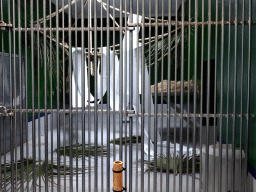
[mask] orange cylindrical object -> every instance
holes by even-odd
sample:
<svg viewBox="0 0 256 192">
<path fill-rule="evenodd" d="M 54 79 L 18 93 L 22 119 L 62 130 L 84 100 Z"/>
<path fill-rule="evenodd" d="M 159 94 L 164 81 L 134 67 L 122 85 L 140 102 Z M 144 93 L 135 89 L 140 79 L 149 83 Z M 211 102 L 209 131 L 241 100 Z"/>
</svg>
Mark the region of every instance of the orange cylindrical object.
<svg viewBox="0 0 256 192">
<path fill-rule="evenodd" d="M 122 191 L 123 189 L 123 183 L 122 176 L 122 172 L 118 173 L 114 172 L 117 171 L 122 171 L 123 169 L 123 162 L 121 161 L 114 161 L 113 164 L 113 190 L 116 191 Z"/>
</svg>

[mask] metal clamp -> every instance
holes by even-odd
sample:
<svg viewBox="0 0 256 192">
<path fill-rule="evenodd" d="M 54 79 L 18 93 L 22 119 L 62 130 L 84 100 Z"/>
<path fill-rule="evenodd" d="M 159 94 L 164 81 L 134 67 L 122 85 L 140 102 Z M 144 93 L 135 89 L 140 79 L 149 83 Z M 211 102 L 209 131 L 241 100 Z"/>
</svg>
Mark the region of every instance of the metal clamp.
<svg viewBox="0 0 256 192">
<path fill-rule="evenodd" d="M 12 28 L 13 27 L 12 24 L 8 24 L 1 20 L 0 21 L 0 30 L 4 31 L 8 29 L 6 28 Z"/>
<path fill-rule="evenodd" d="M 4 116 L 5 117 L 10 116 L 14 116 L 14 113 L 10 110 L 6 109 L 6 107 L 1 105 L 0 106 L 0 116 Z"/>
<path fill-rule="evenodd" d="M 126 190 L 126 188 L 124 186 L 123 189 L 121 191 L 117 191 L 113 190 L 113 192 L 121 192 Z"/>
<path fill-rule="evenodd" d="M 135 30 L 135 27 L 127 27 L 128 32 L 129 31 L 131 31 Z"/>
<path fill-rule="evenodd" d="M 136 110 L 127 110 L 126 115 L 127 113 L 127 116 L 133 117 L 131 116 L 136 116 L 135 111 Z"/>
<path fill-rule="evenodd" d="M 119 171 L 114 171 L 113 169 L 111 170 L 115 173 L 120 173 L 126 170 L 123 166 L 123 169 Z"/>
</svg>

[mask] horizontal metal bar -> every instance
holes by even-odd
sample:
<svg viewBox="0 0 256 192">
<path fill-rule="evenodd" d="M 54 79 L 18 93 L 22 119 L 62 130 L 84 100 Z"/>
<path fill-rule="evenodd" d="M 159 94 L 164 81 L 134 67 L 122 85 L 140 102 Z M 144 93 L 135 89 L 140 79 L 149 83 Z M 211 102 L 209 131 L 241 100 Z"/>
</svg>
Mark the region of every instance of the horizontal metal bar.
<svg viewBox="0 0 256 192">
<path fill-rule="evenodd" d="M 80 27 L 74 28 L 76 27 L 71 27 L 70 30 L 73 31 L 95 31 L 95 29 L 94 27 L 89 27 L 91 28 L 85 27 Z M 44 28 L 39 27 L 41 28 L 33 27 L 35 28 L 21 28 L 20 27 L 20 31 L 44 31 Z M 46 27 L 45 30 L 48 31 L 64 31 L 68 32 L 69 30 L 69 28 L 52 28 Z M 123 29 L 124 30 L 128 28 L 126 27 L 109 27 L 110 29 L 110 31 Z M 98 27 L 96 29 L 97 31 L 107 31 L 107 27 L 103 27 L 102 30 L 100 29 L 102 28 Z M 12 28 L 16 31 L 18 31 L 19 29 L 17 28 Z"/>
<path fill-rule="evenodd" d="M 7 28 L 11 28 L 14 26 L 12 24 L 8 24 L 1 20 L 0 21 L 0 32 L 2 30 L 3 31 L 9 29 Z"/>
<path fill-rule="evenodd" d="M 189 26 L 208 25 L 221 25 L 222 23 L 222 21 L 217 21 L 219 22 L 214 21 L 196 22 L 194 22 L 184 21 L 184 23 L 181 21 L 177 21 L 177 25 L 182 27 L 183 23 L 185 26 L 191 25 Z M 70 30 L 73 31 L 96 31 L 94 30 L 101 31 L 107 31 L 107 27 L 97 27 L 96 29 L 93 27 L 87 28 L 89 27 L 80 27 L 74 28 L 76 27 L 71 27 Z M 109 27 L 110 32 L 111 31 L 116 30 L 127 30 L 134 29 L 130 27 L 142 26 L 142 23 L 129 23 L 128 22 L 127 27 Z M 41 27 L 37 28 L 38 27 L 30 28 L 15 28 L 17 27 L 13 28 L 16 31 L 20 30 L 21 31 L 44 31 L 44 28 Z M 163 23 L 157 23 L 159 24 L 153 23 L 145 23 L 144 26 L 146 27 L 159 25 L 157 26 L 169 26 L 169 22 L 165 22 Z M 69 31 L 69 28 L 52 28 L 46 27 L 45 30 L 48 31 Z M 244 24 L 245 25 L 249 25 L 250 21 L 248 20 L 244 20 L 246 21 L 237 21 L 237 24 L 240 25 Z M 228 24 L 235 25 L 236 23 L 236 21 L 224 21 L 224 25 L 230 25 Z M 170 25 L 174 26 L 176 25 L 176 21 L 171 21 Z M 256 23 L 256 21 L 252 21 L 252 23 L 250 24 L 255 25 Z"/>
<path fill-rule="evenodd" d="M 188 26 L 188 25 L 192 26 L 199 25 L 220 25 L 222 24 L 227 25 L 232 24 L 230 25 L 235 25 L 236 23 L 236 21 L 232 21 L 232 20 L 230 21 L 224 21 L 224 23 L 221 22 L 223 21 L 209 21 L 199 22 L 183 21 L 185 22 L 179 21 L 171 21 L 169 25 L 169 22 L 160 23 L 160 22 L 156 24 L 157 23 L 145 23 L 145 25 L 146 27 L 151 26 L 157 26 L 155 25 L 162 26 L 168 26 L 170 25 L 175 26 L 177 22 L 178 27 L 183 25 Z M 245 20 L 243 21 L 237 21 L 237 24 L 240 25 L 244 24 L 245 25 L 249 25 L 250 21 L 251 20 Z M 130 27 L 142 26 L 142 23 L 128 23 L 127 26 Z M 251 25 L 252 24 L 255 25 L 256 23 L 256 21 L 252 21 Z"/>
<path fill-rule="evenodd" d="M 219 113 L 215 115 L 216 114 L 207 114 L 203 114 L 201 115 L 200 113 L 192 114 L 194 113 L 185 114 L 183 113 L 182 117 L 189 117 L 187 118 L 194 117 L 208 117 L 212 118 L 227 117 L 233 117 L 235 116 L 232 114 L 221 114 Z M 129 111 L 123 111 L 123 113 L 124 114 L 126 114 L 130 116 L 137 116 L 139 117 L 146 116 L 150 117 L 148 116 L 154 117 L 154 114 L 150 113 L 144 113 L 144 115 L 140 113 L 136 114 L 134 114 Z M 82 112 L 89 113 L 94 113 L 94 109 L 86 110 L 83 111 L 82 109 L 72 109 L 71 112 L 74 113 L 84 113 Z M 32 112 L 32 109 L 13 109 L 12 112 L 21 112 L 23 113 L 28 112 L 28 113 Z M 66 113 L 66 114 L 70 113 L 70 110 L 68 109 L 61 109 L 60 108 L 59 113 Z M 162 116 L 167 117 L 168 117 L 168 113 L 158 113 L 155 115 L 160 117 Z M 234 115 L 239 118 L 243 117 L 247 118 L 249 116 L 246 114 L 242 114 L 244 115 L 238 114 Z M 37 113 L 43 113 L 46 111 L 43 109 L 35 109 L 34 112 Z M 56 113 L 57 111 L 57 109 L 47 109 L 47 113 Z M 179 113 L 170 113 L 170 117 L 174 117 L 175 114 L 177 116 L 175 117 L 180 117 L 182 115 Z M 108 111 L 106 110 L 97 110 L 97 113 L 107 113 Z M 115 113 L 119 114 L 122 113 L 122 112 L 118 111 L 109 111 L 111 114 Z M 255 118 L 255 114 L 251 114 L 249 115 L 251 118 Z"/>
<path fill-rule="evenodd" d="M 0 105 L 0 117 L 3 116 L 7 117 L 8 116 L 14 116 L 14 114 L 12 110 L 8 110 L 5 106 Z"/>
</svg>

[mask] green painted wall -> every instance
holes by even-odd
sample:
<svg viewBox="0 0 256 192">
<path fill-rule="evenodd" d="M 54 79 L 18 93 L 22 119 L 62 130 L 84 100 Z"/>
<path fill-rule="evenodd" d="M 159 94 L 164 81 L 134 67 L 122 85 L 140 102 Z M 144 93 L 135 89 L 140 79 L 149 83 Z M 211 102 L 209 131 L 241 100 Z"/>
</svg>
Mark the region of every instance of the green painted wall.
<svg viewBox="0 0 256 192">
<path fill-rule="evenodd" d="M 47 108 L 51 108 L 51 99 L 52 97 L 52 108 L 57 108 L 57 74 L 56 63 L 52 62 L 53 63 L 47 62 L 47 88 L 45 91 L 44 82 L 44 63 L 42 59 L 38 60 L 37 53 L 38 48 L 39 50 L 39 54 L 43 54 L 43 50 L 37 47 L 42 45 L 43 36 L 40 35 L 39 45 L 37 42 L 37 33 L 35 30 L 34 35 L 34 46 L 32 49 L 31 41 L 32 41 L 30 32 L 27 33 L 27 56 L 26 54 L 28 71 L 27 72 L 27 82 L 28 104 L 28 108 L 32 109 L 32 98 L 34 98 L 34 107 L 44 109 L 45 105 L 44 94 L 47 90 Z M 0 51 L 13 54 L 15 48 L 15 54 L 17 55 L 21 54 L 22 57 L 25 58 L 25 33 L 21 31 L 21 41 L 19 41 L 19 33 L 17 32 L 13 33 L 12 30 L 10 34 L 8 31 L 0 32 L 0 37 L 3 35 L 3 41 L 1 37 L 0 40 Z M 17 27 L 19 22 L 18 17 L 18 6 L 17 1 L 10 1 L 10 10 L 8 6 L 8 1 L 3 1 L 3 20 L 8 24 L 8 12 L 10 12 L 10 20 L 12 24 L 14 19 L 15 21 L 15 27 Z M 25 27 L 25 22 L 27 22 L 27 26 L 30 27 L 31 12 L 30 11 L 30 2 L 32 1 L 27 1 L 27 9 L 26 13 L 27 17 L 27 21 L 25 21 L 25 6 L 23 1 L 21 1 L 20 10 L 20 17 L 21 27 Z M 43 1 L 39 1 L 39 11 L 37 14 L 37 1 L 35 0 L 33 2 L 33 18 L 35 22 L 39 18 L 43 18 L 42 8 L 43 6 Z M 52 96 L 51 97 L 49 67 L 51 64 L 53 69 L 52 90 Z M 61 103 L 63 99 L 63 95 L 62 88 L 60 88 L 60 98 L 59 102 Z M 13 17 L 13 3 L 15 3 L 15 20 Z M 46 4 L 47 16 L 49 13 L 49 3 Z M 34 59 L 32 63 L 32 52 L 31 52 L 34 47 Z M 56 44 L 52 43 L 53 51 L 56 50 Z M 53 26 L 56 26 L 54 18 L 52 21 Z M 62 55 L 60 52 L 59 57 L 62 61 Z M 19 45 L 21 45 L 21 52 L 19 52 Z M 32 64 L 34 67 L 34 71 L 32 71 Z M 32 73 L 34 73 L 34 80 L 32 77 Z M 32 93 L 32 89 L 34 89 L 34 96 Z M 34 81 L 34 88 L 32 84 L 33 79 Z M 62 74 L 61 69 L 58 73 Z M 49 20 L 46 25 L 49 26 Z M 11 44 L 9 44 L 9 39 L 11 40 Z M 53 5 L 53 12 L 55 8 Z M 4 45 L 2 48 L 2 44 Z M 28 115 L 31 116 L 31 114 Z"/>
<path fill-rule="evenodd" d="M 217 25 L 217 37 L 216 48 L 215 45 L 216 30 L 215 26 L 211 26 L 210 51 L 210 60 L 214 59 L 215 60 L 217 73 L 216 74 L 217 86 L 216 84 L 217 113 L 221 113 L 221 104 L 223 114 L 231 114 L 235 112 L 237 114 L 247 114 L 248 72 L 249 35 L 249 28 L 246 24 L 243 29 L 241 24 L 237 26 L 237 53 L 235 50 L 235 32 L 236 34 L 235 24 L 230 27 L 227 25 L 224 26 L 224 39 L 223 44 L 221 42 L 221 25 Z M 219 117 L 217 120 L 218 137 L 222 136 L 222 140 L 229 143 L 233 143 L 233 132 L 235 135 L 235 142 L 237 147 L 242 146 L 243 149 L 248 141 L 249 150 L 249 163 L 256 169 L 256 139 L 255 118 L 250 118 L 249 125 L 249 141 L 245 140 L 247 122 L 245 117 L 241 118 L 235 118 L 235 122 L 232 118 L 223 117 L 222 125 Z M 193 66 L 197 65 L 199 76 L 201 71 L 201 60 L 203 56 L 203 61 L 207 61 L 208 51 L 208 24 L 204 28 L 204 36 L 202 36 L 202 27 L 198 26 L 198 40 L 197 43 L 194 39 L 195 33 L 195 28 L 192 27 L 191 32 L 191 43 L 189 47 L 191 52 L 190 63 Z M 250 91 L 250 113 L 251 115 L 255 114 L 256 108 L 256 90 L 255 88 L 256 78 L 255 74 L 256 70 L 256 46 L 255 42 L 256 34 L 256 27 L 252 26 L 251 52 Z M 202 0 L 198 0 L 198 22 L 202 21 L 202 13 L 204 13 L 205 20 L 208 21 L 208 1 L 204 1 L 204 12 L 202 11 Z M 211 11 L 212 15 L 211 20 L 216 21 L 216 2 L 211 0 Z M 229 20 L 229 1 L 225 0 L 224 5 L 225 21 Z M 242 21 L 242 0 L 238 0 L 238 20 Z M 235 21 L 235 1 L 231 1 L 231 20 Z M 195 0 L 191 1 L 191 16 L 193 22 L 195 19 Z M 256 1 L 254 0 L 252 4 L 252 19 L 256 20 Z M 247 1 L 245 4 L 245 20 L 249 20 L 249 6 Z M 219 0 L 218 7 L 218 20 L 221 20 L 221 12 L 222 4 Z M 197 58 L 198 62 L 194 64 L 195 52 L 194 48 L 196 42 L 197 45 Z M 186 5 L 186 20 L 188 20 L 189 3 L 187 0 Z M 223 68 L 223 87 L 221 90 L 221 70 Z M 223 45 L 223 62 L 221 57 L 221 53 L 222 45 Z M 202 42 L 204 43 L 203 52 L 201 52 Z M 223 101 L 221 102 L 221 96 L 223 92 Z M 242 29 L 244 31 L 244 35 L 242 37 Z M 217 50 L 217 54 L 215 58 L 215 50 Z M 200 76 L 196 78 L 200 81 Z M 230 44 L 230 52 L 229 49 L 229 42 Z M 234 83 L 236 80 L 236 87 Z M 236 71 L 235 68 L 235 62 L 236 64 Z"/>
</svg>

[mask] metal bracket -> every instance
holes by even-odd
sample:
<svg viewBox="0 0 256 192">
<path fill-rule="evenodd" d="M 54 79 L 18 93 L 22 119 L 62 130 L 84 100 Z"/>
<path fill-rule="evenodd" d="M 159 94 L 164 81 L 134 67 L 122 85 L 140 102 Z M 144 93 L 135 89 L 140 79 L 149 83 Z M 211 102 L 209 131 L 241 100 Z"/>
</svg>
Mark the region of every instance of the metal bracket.
<svg viewBox="0 0 256 192">
<path fill-rule="evenodd" d="M 127 116 L 133 117 L 131 116 L 136 116 L 135 111 L 136 110 L 127 110 L 126 115 L 127 113 Z"/>
<path fill-rule="evenodd" d="M 9 116 L 14 116 L 14 113 L 10 110 L 6 109 L 6 107 L 1 105 L 0 106 L 0 116 L 6 117 Z"/>
<path fill-rule="evenodd" d="M 12 28 L 13 27 L 12 24 L 8 24 L 1 20 L 0 21 L 0 30 L 4 31 L 8 29 L 8 28 Z"/>
<path fill-rule="evenodd" d="M 128 25 L 127 29 L 128 31 L 132 31 L 135 30 L 135 27 L 129 27 Z"/>
<path fill-rule="evenodd" d="M 115 174 L 116 173 L 121 173 L 126 170 L 123 166 L 123 169 L 119 171 L 114 171 L 112 167 L 112 170 Z"/>
<path fill-rule="evenodd" d="M 100 58 L 101 58 L 101 53 L 97 53 L 96 51 L 96 53 L 92 52 L 88 53 L 86 53 L 86 56 L 88 60 L 90 59 L 90 61 L 87 62 L 90 63 L 90 71 L 92 76 L 96 75 L 95 74 L 94 63 L 94 59 L 96 56 L 97 60 Z M 101 71 L 100 69 L 100 73 L 101 75 Z"/>
<path fill-rule="evenodd" d="M 113 190 L 113 192 L 122 192 L 126 190 L 126 188 L 124 186 L 123 189 L 121 191 L 117 191 Z"/>
</svg>

